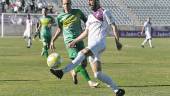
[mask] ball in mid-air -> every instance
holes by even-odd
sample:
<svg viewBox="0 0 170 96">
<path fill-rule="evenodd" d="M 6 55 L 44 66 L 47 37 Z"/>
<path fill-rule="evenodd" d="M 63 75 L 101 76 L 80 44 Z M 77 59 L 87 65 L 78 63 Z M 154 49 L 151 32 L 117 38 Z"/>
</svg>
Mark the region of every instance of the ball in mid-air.
<svg viewBox="0 0 170 96">
<path fill-rule="evenodd" d="M 60 54 L 56 53 L 52 53 L 48 56 L 47 61 L 47 65 L 51 68 L 56 68 L 60 67 L 62 62 L 62 58 L 61 58 Z"/>
</svg>

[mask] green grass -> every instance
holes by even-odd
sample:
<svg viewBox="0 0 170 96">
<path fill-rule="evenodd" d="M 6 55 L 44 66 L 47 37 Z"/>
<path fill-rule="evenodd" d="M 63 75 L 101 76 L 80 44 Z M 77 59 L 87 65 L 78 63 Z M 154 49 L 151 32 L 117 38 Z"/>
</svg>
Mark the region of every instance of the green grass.
<svg viewBox="0 0 170 96">
<path fill-rule="evenodd" d="M 0 41 L 0 96 L 112 96 L 112 91 L 108 88 L 102 82 L 99 88 L 93 89 L 89 88 L 85 80 L 79 75 L 78 77 L 79 81 L 79 85 L 74 85 L 71 78 L 70 74 L 65 74 L 62 80 L 57 80 L 49 71 L 49 69 L 46 64 L 46 59 L 40 56 L 41 50 L 41 43 L 37 40 L 33 42 L 33 46 L 30 50 L 26 48 L 24 40 L 21 38 L 1 38 Z M 151 48 L 147 47 L 141 49 L 140 44 L 143 40 L 143 38 L 125 38 L 121 39 L 124 46 L 122 51 L 116 51 L 113 40 L 109 37 L 107 40 L 107 47 L 106 51 L 102 54 L 103 67 L 103 71 L 107 74 L 122 88 L 126 89 L 126 96 L 170 96 L 170 50 L 170 38 L 164 38 L 166 39 L 159 38 L 153 39 L 153 43 L 155 46 L 155 48 Z M 56 42 L 57 52 L 61 54 L 64 60 L 62 67 L 70 61 L 68 57 L 64 47 L 62 38 L 59 38 Z M 95 80 L 92 72 L 88 64 L 88 70 L 92 79 Z"/>
</svg>

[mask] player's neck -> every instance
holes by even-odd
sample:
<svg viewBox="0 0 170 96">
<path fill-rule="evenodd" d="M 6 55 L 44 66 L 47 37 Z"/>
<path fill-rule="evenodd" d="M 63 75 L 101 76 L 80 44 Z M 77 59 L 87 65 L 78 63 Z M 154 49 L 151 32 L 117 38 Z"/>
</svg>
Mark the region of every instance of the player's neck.
<svg viewBox="0 0 170 96">
<path fill-rule="evenodd" d="M 96 5 L 96 8 L 92 11 L 96 12 L 97 10 L 101 8 L 99 4 L 97 7 Z"/>
<path fill-rule="evenodd" d="M 64 10 L 65 13 L 70 13 L 72 9 L 67 9 L 69 10 Z"/>
</svg>

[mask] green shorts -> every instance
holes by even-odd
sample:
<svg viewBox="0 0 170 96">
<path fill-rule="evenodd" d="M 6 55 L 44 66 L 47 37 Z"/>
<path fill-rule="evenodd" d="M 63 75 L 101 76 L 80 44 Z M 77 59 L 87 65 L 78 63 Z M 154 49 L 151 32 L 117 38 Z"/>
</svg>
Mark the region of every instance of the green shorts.
<svg viewBox="0 0 170 96">
<path fill-rule="evenodd" d="M 45 45 L 48 44 L 46 45 L 50 44 L 51 39 L 52 37 L 50 31 L 48 32 L 50 33 L 46 33 L 42 32 L 40 33 L 41 35 L 41 41 L 43 42 L 43 46 L 45 42 Z"/>
<path fill-rule="evenodd" d="M 68 48 L 66 48 L 70 59 L 73 59 L 77 56 L 78 52 L 85 48 L 84 43 L 85 42 L 81 41 L 77 43 L 76 46 L 77 47 L 71 48 L 66 47 Z"/>
</svg>

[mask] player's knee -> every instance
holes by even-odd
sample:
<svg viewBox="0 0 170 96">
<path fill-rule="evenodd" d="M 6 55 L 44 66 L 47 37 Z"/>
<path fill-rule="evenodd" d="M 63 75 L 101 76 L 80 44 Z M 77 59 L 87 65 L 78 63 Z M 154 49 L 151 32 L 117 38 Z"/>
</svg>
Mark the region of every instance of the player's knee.
<svg viewBox="0 0 170 96">
<path fill-rule="evenodd" d="M 101 73 L 101 71 L 96 72 L 94 74 L 94 78 L 98 79 Z"/>
<path fill-rule="evenodd" d="M 43 42 L 43 46 L 46 46 L 49 45 L 45 42 Z"/>
<path fill-rule="evenodd" d="M 84 49 L 80 51 L 86 56 L 91 56 L 92 54 L 91 50 L 87 48 L 84 48 Z"/>
<path fill-rule="evenodd" d="M 92 63 L 94 62 L 94 58 L 90 56 L 89 58 L 89 62 Z"/>
<path fill-rule="evenodd" d="M 86 68 L 87 64 L 87 59 L 84 59 L 82 63 L 81 64 L 83 68 Z"/>
</svg>

